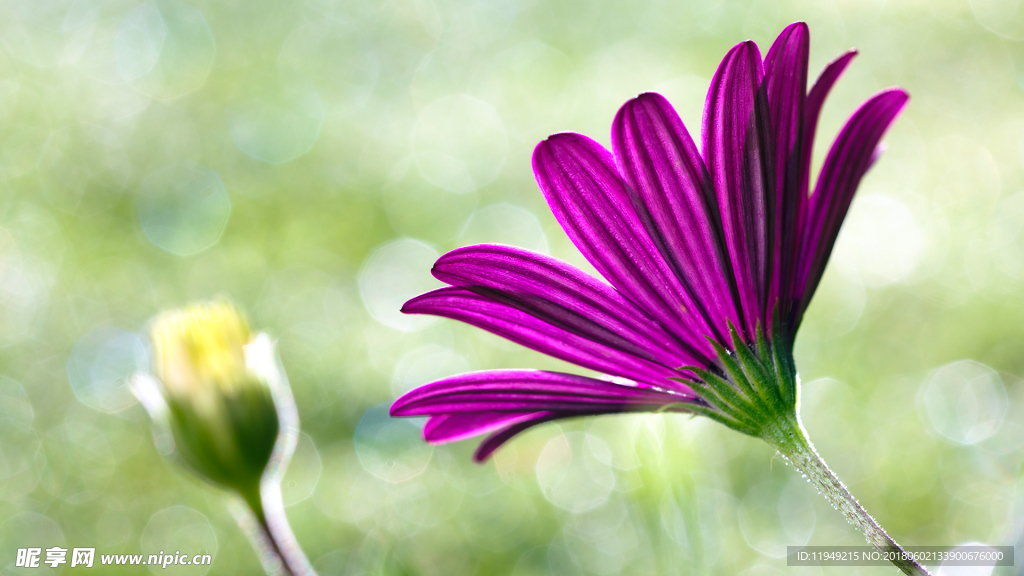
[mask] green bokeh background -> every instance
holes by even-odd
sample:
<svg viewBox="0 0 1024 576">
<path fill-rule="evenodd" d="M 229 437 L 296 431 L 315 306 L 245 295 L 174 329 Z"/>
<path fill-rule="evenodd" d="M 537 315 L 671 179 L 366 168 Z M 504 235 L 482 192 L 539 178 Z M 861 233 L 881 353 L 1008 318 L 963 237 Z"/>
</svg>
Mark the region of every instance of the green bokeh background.
<svg viewBox="0 0 1024 576">
<path fill-rule="evenodd" d="M 419 442 L 415 423 L 387 420 L 385 404 L 416 384 L 465 370 L 504 367 L 572 368 L 451 321 L 402 318 L 396 311 L 404 299 L 434 286 L 429 265 L 443 251 L 481 241 L 516 243 L 586 266 L 544 205 L 529 168 L 532 146 L 551 132 L 573 129 L 605 142 L 617 106 L 648 89 L 667 95 L 696 135 L 709 79 L 729 46 L 751 37 L 764 49 L 791 20 L 811 24 L 811 74 L 851 45 L 861 51 L 826 105 L 815 153 L 817 167 L 845 118 L 871 93 L 893 84 L 907 88 L 913 99 L 887 138 L 889 149 L 863 183 L 797 343 L 805 423 L 820 452 L 895 539 L 907 545 L 1016 544 L 1024 527 L 1024 330 L 1024 147 L 1024 9 L 1011 0 L 647 1 L 434 0 L 243 2 L 9 0 L 0 25 L 0 574 L 13 574 L 17 547 L 95 547 L 98 553 L 212 552 L 212 574 L 258 574 L 259 562 L 235 523 L 226 496 L 167 463 L 153 446 L 148 419 L 124 388 L 127 376 L 146 365 L 145 325 L 156 311 L 222 293 L 248 309 L 253 324 L 274 335 L 294 391 L 305 435 L 284 484 L 287 510 L 300 541 L 323 575 L 891 574 L 892 568 L 787 568 L 778 553 L 787 545 L 858 545 L 861 537 L 764 444 L 699 418 L 647 416 L 593 418 L 539 427 L 511 443 L 485 466 L 470 463 L 473 441 L 432 448 Z M 148 569 L 64 567 L 63 573 L 144 574 Z M 172 567 L 159 574 L 202 574 Z"/>
</svg>

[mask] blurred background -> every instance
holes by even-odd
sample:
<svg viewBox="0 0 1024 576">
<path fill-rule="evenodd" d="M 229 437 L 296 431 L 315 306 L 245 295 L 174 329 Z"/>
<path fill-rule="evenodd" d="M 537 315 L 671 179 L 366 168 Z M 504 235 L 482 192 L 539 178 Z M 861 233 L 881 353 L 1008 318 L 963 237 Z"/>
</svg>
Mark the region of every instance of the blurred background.
<svg viewBox="0 0 1024 576">
<path fill-rule="evenodd" d="M 4 0 L 0 48 L 0 574 L 13 574 L 17 547 L 95 547 L 99 554 L 203 551 L 214 556 L 212 567 L 156 569 L 159 574 L 255 574 L 260 566 L 219 493 L 168 464 L 153 446 L 148 419 L 126 388 L 126 378 L 149 365 L 145 323 L 158 310 L 224 293 L 248 309 L 253 325 L 275 336 L 297 400 L 304 434 L 284 484 L 286 509 L 299 538 L 321 575 L 892 574 L 893 568 L 786 568 L 786 545 L 861 545 L 861 536 L 766 445 L 700 418 L 658 415 L 593 418 L 540 427 L 515 440 L 484 466 L 471 464 L 473 441 L 437 447 L 422 444 L 416 421 L 387 419 L 387 405 L 400 394 L 432 379 L 468 370 L 505 367 L 572 368 L 452 321 L 399 315 L 401 302 L 435 286 L 429 266 L 446 249 L 486 241 L 525 246 L 588 268 L 552 217 L 531 177 L 532 146 L 553 131 L 576 130 L 608 144 L 611 119 L 625 99 L 650 89 L 667 95 L 696 136 L 709 80 L 726 49 L 749 37 L 766 49 L 786 23 L 806 19 L 812 32 L 811 75 L 851 45 L 861 50 L 825 107 L 815 155 L 816 169 L 845 118 L 869 95 L 892 84 L 907 88 L 913 99 L 887 138 L 889 149 L 864 181 L 796 345 L 803 383 L 802 415 L 818 450 L 886 529 L 905 545 L 1024 544 L 1024 384 L 1024 7 L 1013 0 L 638 1 L 432 0 L 249 2 L 241 1 Z M 94 574 L 146 574 L 146 568 L 96 568 Z M 24 573 L 59 574 L 45 565 Z"/>
</svg>

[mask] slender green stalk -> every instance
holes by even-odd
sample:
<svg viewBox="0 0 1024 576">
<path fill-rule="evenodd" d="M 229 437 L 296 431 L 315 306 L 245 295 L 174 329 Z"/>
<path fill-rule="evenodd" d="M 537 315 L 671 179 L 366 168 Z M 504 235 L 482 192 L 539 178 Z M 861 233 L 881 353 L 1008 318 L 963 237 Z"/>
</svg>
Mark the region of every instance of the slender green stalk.
<svg viewBox="0 0 1024 576">
<path fill-rule="evenodd" d="M 315 576 L 315 572 L 297 540 L 290 526 L 282 503 L 279 480 L 274 478 L 265 478 L 258 490 L 252 490 L 242 494 L 244 500 L 256 521 L 253 527 L 241 526 L 247 531 L 266 571 L 270 574 L 276 572 L 289 576 Z"/>
<path fill-rule="evenodd" d="M 264 571 L 269 576 L 295 576 L 288 572 L 282 560 L 279 549 L 269 534 L 258 496 L 252 499 L 245 498 L 240 502 L 233 502 L 230 509 L 240 528 L 248 537 Z"/>
<path fill-rule="evenodd" d="M 865 537 L 870 544 L 891 558 L 894 565 L 905 574 L 913 576 L 929 576 L 929 572 L 903 549 L 860 504 L 821 458 L 808 438 L 798 416 L 792 415 L 762 429 L 763 438 L 770 444 L 815 486 L 835 508 L 841 512 Z"/>
<path fill-rule="evenodd" d="M 799 417 L 799 385 L 790 347 L 780 323 L 776 322 L 770 343 L 761 329 L 757 328 L 757 341 L 753 346 L 742 342 L 734 328 L 729 325 L 733 349 L 729 350 L 713 342 L 718 356 L 718 366 L 710 370 L 693 367 L 684 367 L 702 379 L 695 384 L 694 391 L 707 406 L 682 408 L 708 416 L 736 430 L 765 440 L 812 483 L 865 537 L 870 544 L 886 554 L 901 571 L 910 576 L 930 576 L 928 571 L 904 551 L 857 501 L 821 458 L 808 438 Z"/>
</svg>

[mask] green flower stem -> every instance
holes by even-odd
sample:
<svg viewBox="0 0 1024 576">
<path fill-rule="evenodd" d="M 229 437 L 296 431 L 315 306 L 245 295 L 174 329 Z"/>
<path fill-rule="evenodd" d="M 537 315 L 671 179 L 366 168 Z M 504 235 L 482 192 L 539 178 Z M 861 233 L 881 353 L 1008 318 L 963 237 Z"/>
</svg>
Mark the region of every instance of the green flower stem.
<svg viewBox="0 0 1024 576">
<path fill-rule="evenodd" d="M 275 570 L 277 562 L 267 562 L 264 556 L 268 551 L 279 563 L 279 572 L 287 576 L 316 576 L 315 572 L 293 533 L 287 518 L 282 501 L 279 480 L 275 478 L 265 478 L 258 489 L 243 491 L 242 496 L 256 520 L 256 534 L 249 530 L 253 544 L 268 574 Z"/>
<path fill-rule="evenodd" d="M 695 374 L 698 380 L 680 378 L 681 382 L 687 383 L 702 402 L 679 406 L 681 410 L 704 415 L 740 432 L 763 439 L 772 446 L 813 484 L 879 551 L 884 552 L 901 571 L 911 576 L 930 576 L 928 571 L 900 547 L 862 507 L 820 457 L 809 440 L 799 418 L 799 386 L 789 336 L 782 323 L 775 319 L 770 341 L 759 325 L 756 329 L 756 342 L 749 344 L 743 341 L 730 323 L 731 349 L 711 340 L 718 357 L 716 365 L 709 368 L 685 366 L 680 369 Z"/>
<path fill-rule="evenodd" d="M 766 425 L 761 432 L 761 437 L 771 445 L 813 484 L 837 510 L 841 512 L 866 538 L 868 542 L 880 551 L 888 553 L 894 565 L 905 574 L 913 576 L 930 576 L 929 572 L 919 563 L 907 555 L 901 546 L 891 538 L 872 516 L 863 508 L 821 458 L 808 438 L 798 415 L 794 414 L 776 419 L 774 423 Z"/>
</svg>

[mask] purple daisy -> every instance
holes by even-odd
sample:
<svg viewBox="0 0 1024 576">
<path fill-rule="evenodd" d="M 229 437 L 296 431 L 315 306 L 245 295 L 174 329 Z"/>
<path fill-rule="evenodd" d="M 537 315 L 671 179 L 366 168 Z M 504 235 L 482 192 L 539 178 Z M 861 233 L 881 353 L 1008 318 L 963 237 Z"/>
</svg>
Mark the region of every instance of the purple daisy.
<svg viewBox="0 0 1024 576">
<path fill-rule="evenodd" d="M 469 323 L 532 349 L 610 376 L 598 378 L 539 370 L 489 370 L 453 376 L 414 389 L 393 403 L 392 416 L 429 416 L 423 432 L 427 442 L 444 443 L 489 433 L 474 455 L 481 462 L 517 434 L 540 423 L 577 416 L 644 411 L 667 411 L 701 414 L 747 434 L 765 439 L 802 471 L 881 549 L 898 549 L 820 460 L 797 417 L 798 382 L 792 356 L 792 344 L 804 313 L 816 289 L 857 186 L 879 154 L 879 141 L 909 99 L 903 89 L 891 88 L 874 95 L 853 113 L 832 145 L 812 192 L 809 187 L 811 155 L 820 110 L 827 94 L 856 53 L 852 50 L 831 61 L 807 92 L 809 33 L 805 23 L 794 23 L 783 31 L 764 58 L 751 40 L 732 48 L 717 69 L 706 100 L 700 151 L 668 100 L 655 93 L 640 94 L 621 107 L 612 124 L 612 151 L 577 133 L 556 133 L 535 147 L 532 166 L 546 201 L 568 236 L 608 283 L 554 258 L 511 246 L 473 245 L 446 253 L 434 264 L 433 275 L 450 286 L 410 299 L 403 313 L 436 315 Z M 911 562 L 900 567 L 909 573 L 927 573 Z"/>
<path fill-rule="evenodd" d="M 516 434 L 542 422 L 581 415 L 664 410 L 701 413 L 757 436 L 754 424 L 704 377 L 729 380 L 729 351 L 757 353 L 758 343 L 770 340 L 782 374 L 779 400 L 795 400 L 795 378 L 790 351 L 800 320 L 816 288 L 856 188 L 878 154 L 878 142 L 909 98 L 902 89 L 887 89 L 870 98 L 850 118 L 832 146 L 812 194 L 808 194 L 811 152 L 818 118 L 825 97 L 856 52 L 852 50 L 831 61 L 807 94 L 808 30 L 803 22 L 786 27 L 762 61 L 757 45 L 750 41 L 734 46 L 715 73 L 706 101 L 702 155 L 673 108 L 660 94 L 644 93 L 626 103 L 617 113 L 612 129 L 613 154 L 585 135 L 556 133 L 538 145 L 532 158 L 537 181 L 559 223 L 608 284 L 560 260 L 523 249 L 497 245 L 474 245 L 451 251 L 437 260 L 432 274 L 450 286 L 414 298 L 403 307 L 404 313 L 437 315 L 465 322 L 554 357 L 615 377 L 606 379 L 535 370 L 491 370 L 460 375 L 421 386 L 398 399 L 391 408 L 392 416 L 430 416 L 423 434 L 430 443 L 451 442 L 490 432 L 475 455 L 481 461 Z"/>
</svg>

